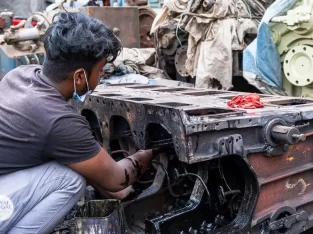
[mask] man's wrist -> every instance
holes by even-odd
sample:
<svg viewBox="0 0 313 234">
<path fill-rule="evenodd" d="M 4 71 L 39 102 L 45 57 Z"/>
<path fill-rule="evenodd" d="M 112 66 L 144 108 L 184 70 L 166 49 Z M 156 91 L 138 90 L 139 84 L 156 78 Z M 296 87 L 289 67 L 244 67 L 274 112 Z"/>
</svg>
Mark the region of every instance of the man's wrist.
<svg viewBox="0 0 313 234">
<path fill-rule="evenodd" d="M 166 148 L 155 148 L 153 149 L 152 150 L 152 155 L 153 159 L 158 155 L 161 153 L 162 153 L 166 152 Z"/>
</svg>

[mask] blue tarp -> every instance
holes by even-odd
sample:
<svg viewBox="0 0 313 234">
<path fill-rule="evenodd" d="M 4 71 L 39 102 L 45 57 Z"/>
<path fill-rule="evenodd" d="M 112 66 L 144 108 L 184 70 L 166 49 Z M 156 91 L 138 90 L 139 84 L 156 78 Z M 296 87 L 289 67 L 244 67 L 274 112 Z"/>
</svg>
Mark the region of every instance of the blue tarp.
<svg viewBox="0 0 313 234">
<path fill-rule="evenodd" d="M 298 0 L 276 0 L 266 11 L 259 25 L 257 38 L 244 50 L 243 55 L 243 71 L 254 74 L 265 83 L 270 86 L 278 88 L 282 88 L 282 73 L 281 69 L 280 56 L 271 36 L 271 32 L 269 27 L 269 23 L 272 18 L 276 16 L 284 15 Z"/>
</svg>

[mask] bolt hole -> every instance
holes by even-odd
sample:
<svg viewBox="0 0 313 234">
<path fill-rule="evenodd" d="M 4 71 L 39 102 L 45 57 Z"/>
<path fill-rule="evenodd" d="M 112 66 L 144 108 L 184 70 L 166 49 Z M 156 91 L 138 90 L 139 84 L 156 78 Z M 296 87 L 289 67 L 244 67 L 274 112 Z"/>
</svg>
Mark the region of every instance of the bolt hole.
<svg viewBox="0 0 313 234">
<path fill-rule="evenodd" d="M 306 47 L 304 47 L 303 50 L 306 51 Z"/>
<path fill-rule="evenodd" d="M 231 142 L 233 141 L 229 141 L 229 144 L 233 143 Z"/>
<path fill-rule="evenodd" d="M 207 125 L 204 125 L 205 128 L 207 128 Z"/>
<path fill-rule="evenodd" d="M 195 129 L 195 126 L 192 126 L 192 129 Z"/>
<path fill-rule="evenodd" d="M 310 82 L 310 79 L 307 79 L 307 82 Z"/>
<path fill-rule="evenodd" d="M 290 76 L 290 73 L 287 73 L 287 76 Z"/>
<path fill-rule="evenodd" d="M 219 126 L 219 123 L 216 123 L 216 126 Z"/>
<path fill-rule="evenodd" d="M 300 83 L 298 82 L 300 81 L 296 81 L 296 84 Z"/>
<path fill-rule="evenodd" d="M 97 103 L 99 103 L 99 99 L 97 99 Z"/>
<path fill-rule="evenodd" d="M 240 139 L 236 139 L 236 142 L 240 141 L 238 140 Z"/>
<path fill-rule="evenodd" d="M 223 141 L 222 146 L 224 146 L 224 142 Z"/>
<path fill-rule="evenodd" d="M 103 100 L 103 104 L 105 104 L 105 100 Z"/>
<path fill-rule="evenodd" d="M 290 61 L 287 60 L 284 62 L 288 63 Z"/>
<path fill-rule="evenodd" d="M 292 50 L 293 53 L 295 53 L 295 50 Z"/>
<path fill-rule="evenodd" d="M 252 119 L 249 119 L 249 122 L 252 122 Z"/>
<path fill-rule="evenodd" d="M 89 102 L 91 102 L 91 98 L 89 98 Z"/>
</svg>

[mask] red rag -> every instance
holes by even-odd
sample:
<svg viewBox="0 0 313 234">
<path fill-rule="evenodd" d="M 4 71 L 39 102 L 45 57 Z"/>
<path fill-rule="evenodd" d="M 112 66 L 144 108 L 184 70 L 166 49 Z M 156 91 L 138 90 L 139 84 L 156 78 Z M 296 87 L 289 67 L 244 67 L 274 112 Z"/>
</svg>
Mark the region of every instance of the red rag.
<svg viewBox="0 0 313 234">
<path fill-rule="evenodd" d="M 238 108 L 251 109 L 260 108 L 264 107 L 264 104 L 260 101 L 260 97 L 258 94 L 254 93 L 250 94 L 244 95 L 238 95 L 234 97 L 229 101 L 227 102 L 228 106 L 234 108 Z"/>
</svg>

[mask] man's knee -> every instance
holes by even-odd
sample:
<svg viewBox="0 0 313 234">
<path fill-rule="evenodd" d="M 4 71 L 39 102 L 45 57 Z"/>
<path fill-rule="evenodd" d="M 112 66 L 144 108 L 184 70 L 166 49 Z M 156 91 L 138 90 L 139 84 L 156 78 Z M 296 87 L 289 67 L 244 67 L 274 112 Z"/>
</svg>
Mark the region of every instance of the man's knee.
<svg viewBox="0 0 313 234">
<path fill-rule="evenodd" d="M 47 172 L 47 174 L 50 174 L 50 169 L 52 172 L 52 174 L 61 179 L 60 189 L 64 189 L 68 191 L 73 194 L 80 194 L 82 195 L 85 190 L 86 186 L 86 182 L 83 176 L 82 176 L 68 167 L 60 164 L 56 162 L 50 162 L 45 166 L 48 167 Z M 55 180 L 55 177 L 50 179 Z"/>
<path fill-rule="evenodd" d="M 66 182 L 64 184 L 69 190 L 75 193 L 83 193 L 85 190 L 86 186 L 86 182 L 83 176 L 82 176 L 68 167 L 54 162 L 62 171 L 62 176 L 63 174 L 65 178 L 67 178 Z"/>
<path fill-rule="evenodd" d="M 78 193 L 82 195 L 85 191 L 86 187 L 86 182 L 85 178 L 76 172 L 69 168 L 71 174 L 72 174 L 71 176 L 73 179 L 71 186 Z"/>
</svg>

